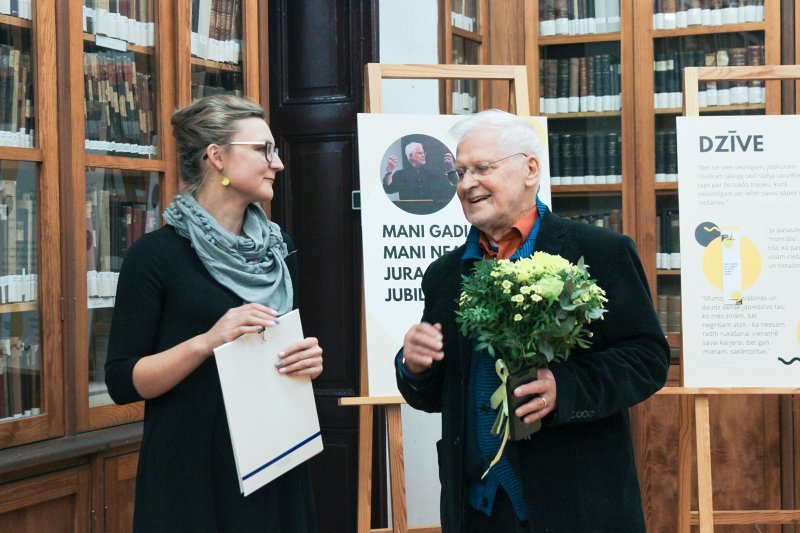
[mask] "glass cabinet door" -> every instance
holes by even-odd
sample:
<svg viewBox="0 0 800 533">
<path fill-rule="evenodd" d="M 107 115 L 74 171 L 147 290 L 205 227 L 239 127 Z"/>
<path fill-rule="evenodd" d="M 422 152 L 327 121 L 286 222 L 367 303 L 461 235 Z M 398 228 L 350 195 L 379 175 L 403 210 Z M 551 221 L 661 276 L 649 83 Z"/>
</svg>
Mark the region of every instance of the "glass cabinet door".
<svg viewBox="0 0 800 533">
<path fill-rule="evenodd" d="M 596 2 L 588 9 L 574 10 L 571 3 L 557 1 L 539 3 L 538 80 L 538 113 L 548 118 L 548 151 L 554 212 L 562 217 L 634 235 L 633 214 L 628 212 L 635 188 L 632 177 L 632 163 L 628 160 L 632 151 L 631 143 L 625 143 L 627 131 L 623 131 L 623 113 L 631 113 L 633 109 L 623 109 L 624 98 L 630 98 L 631 77 L 624 77 L 619 2 L 603 2 L 604 10 L 599 14 L 595 9 Z M 630 3 L 625 3 L 622 11 L 630 11 Z"/>
<path fill-rule="evenodd" d="M 654 215 L 655 227 L 656 306 L 663 329 L 667 335 L 673 355 L 678 360 L 681 347 L 681 264 L 679 230 L 680 216 L 678 201 L 679 173 L 677 155 L 676 117 L 682 114 L 683 94 L 683 68 L 697 66 L 764 66 L 766 57 L 764 31 L 725 32 L 722 23 L 714 31 L 702 31 L 692 35 L 671 36 L 668 32 L 654 40 L 653 73 L 655 125 L 653 151 L 655 155 L 654 173 L 655 209 Z M 727 81 L 700 83 L 698 89 L 698 101 L 703 115 L 723 114 L 727 115 L 764 114 L 766 109 L 766 90 L 764 81 Z"/>
<path fill-rule="evenodd" d="M 477 65 L 486 63 L 486 49 L 484 45 L 485 26 L 484 19 L 487 9 L 487 0 L 440 0 L 440 15 L 441 13 L 444 49 L 440 51 L 441 63 L 461 65 Z M 443 112 L 449 114 L 470 114 L 484 108 L 481 101 L 481 89 L 486 84 L 476 80 L 454 80 L 441 83 L 443 94 Z"/>
<path fill-rule="evenodd" d="M 141 158 L 157 158 L 158 134 L 155 101 L 155 16 L 153 4 L 147 1 L 119 2 L 103 2 L 96 0 L 84 0 L 83 17 L 85 120 L 85 147 L 86 153 Z"/>
<path fill-rule="evenodd" d="M 172 65 L 172 32 L 164 28 L 174 23 L 172 11 L 166 4 L 147 0 L 113 1 L 83 0 L 82 27 L 77 27 L 72 14 L 71 43 L 82 43 L 82 55 L 71 54 L 70 59 L 82 66 L 83 78 L 73 77 L 70 82 L 83 102 L 76 98 L 72 105 L 83 112 L 83 117 L 73 112 L 73 121 L 83 120 L 84 140 L 72 139 L 73 150 L 81 153 L 73 158 L 71 175 L 63 177 L 73 211 L 61 216 L 75 227 L 66 256 L 80 278 L 71 280 L 69 298 L 81 304 L 69 312 L 71 330 L 65 334 L 78 370 L 75 377 L 76 426 L 79 432 L 141 419 L 142 404 L 115 406 L 107 393 L 104 372 L 118 274 L 127 250 L 142 235 L 159 227 L 163 177 L 169 173 L 162 136 L 165 120 L 162 114 L 174 108 L 174 101 L 164 97 L 173 94 L 173 73 L 165 71 Z"/>
<path fill-rule="evenodd" d="M 191 0 L 191 97 L 194 99 L 215 94 L 228 93 L 242 96 L 244 91 L 242 52 L 242 19 L 243 9 L 242 0 Z"/>
<path fill-rule="evenodd" d="M 55 84 L 42 83 L 43 75 L 55 79 L 55 52 L 52 46 L 38 47 L 34 45 L 54 33 L 54 4 L 46 1 L 19 0 L 14 2 L 0 2 L 0 448 L 19 445 L 62 435 L 64 430 L 61 344 L 58 311 L 61 260 L 57 231 L 58 208 L 56 119 L 54 113 L 42 113 L 42 109 L 55 109 Z"/>
<path fill-rule="evenodd" d="M 144 234 L 160 227 L 160 175 L 156 172 L 143 172 L 91 167 L 86 173 L 86 247 L 88 319 L 88 365 L 89 407 L 96 407 L 112 403 L 105 385 L 104 370 L 117 281 L 125 252 Z"/>
<path fill-rule="evenodd" d="M 33 101 L 34 79 L 32 46 L 32 15 L 30 1 L 20 10 L 22 3 L 16 4 L 16 8 L 3 11 L 3 2 L 0 3 L 0 146 L 29 148 L 34 146 L 34 110 Z"/>
<path fill-rule="evenodd" d="M 0 423 L 5 420 L 40 415 L 42 411 L 42 359 L 41 326 L 38 299 L 39 282 L 38 207 L 38 185 L 36 164 L 30 162 L 0 161 Z"/>
</svg>

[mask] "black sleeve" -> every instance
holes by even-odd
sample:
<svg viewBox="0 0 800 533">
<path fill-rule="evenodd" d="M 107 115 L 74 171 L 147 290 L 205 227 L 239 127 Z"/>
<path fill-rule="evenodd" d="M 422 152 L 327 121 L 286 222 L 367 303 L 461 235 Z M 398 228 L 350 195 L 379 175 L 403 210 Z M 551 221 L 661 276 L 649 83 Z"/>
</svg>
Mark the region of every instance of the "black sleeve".
<svg viewBox="0 0 800 533">
<path fill-rule="evenodd" d="M 669 362 L 669 348 L 653 307 L 646 278 L 633 243 L 628 237 L 615 237 L 605 251 L 606 256 L 603 261 L 595 257 L 598 268 L 594 272 L 590 260 L 590 273 L 606 291 L 608 300 L 604 320 L 595 322 L 593 343 L 590 349 L 576 353 L 565 362 L 549 365 L 556 379 L 557 395 L 557 408 L 549 422 L 553 425 L 599 419 L 624 410 L 646 399 L 665 384 Z"/>
<path fill-rule="evenodd" d="M 287 246 L 288 253 L 285 261 L 289 270 L 293 289 L 293 309 L 297 309 L 299 307 L 300 299 L 300 283 L 298 253 L 292 238 L 284 232 L 281 233 Z"/>
<path fill-rule="evenodd" d="M 416 409 L 428 412 L 442 412 L 442 392 L 446 367 L 449 360 L 448 354 L 454 355 L 457 348 L 457 332 L 448 328 L 443 331 L 445 357 L 442 361 L 434 362 L 430 370 L 420 379 L 407 378 L 399 367 L 401 356 L 395 358 L 396 379 L 399 391 L 409 405 Z M 421 286 L 425 297 L 424 311 L 420 322 L 450 324 L 440 316 L 437 310 L 446 307 L 446 293 L 439 282 L 439 273 L 442 269 L 442 263 L 437 261 L 430 266 L 423 277 Z"/>
<path fill-rule="evenodd" d="M 133 368 L 140 358 L 155 353 L 155 341 L 161 319 L 162 309 L 162 295 L 164 288 L 164 272 L 170 272 L 170 266 L 158 264 L 162 256 L 153 239 L 143 236 L 131 248 L 125 255 L 119 277 L 111 325 L 107 358 L 105 366 L 105 378 L 110 396 L 118 405 L 143 400 L 133 385 Z"/>
</svg>

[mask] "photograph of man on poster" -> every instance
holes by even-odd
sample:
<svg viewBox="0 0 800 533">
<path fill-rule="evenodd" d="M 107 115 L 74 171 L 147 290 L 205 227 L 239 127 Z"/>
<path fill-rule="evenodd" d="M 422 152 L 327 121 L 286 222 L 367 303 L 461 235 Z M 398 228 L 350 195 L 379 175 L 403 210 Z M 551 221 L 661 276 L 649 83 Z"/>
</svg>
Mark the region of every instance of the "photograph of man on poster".
<svg viewBox="0 0 800 533">
<path fill-rule="evenodd" d="M 453 155 L 440 140 L 426 135 L 416 134 L 403 137 L 389 147 L 384 156 L 384 171 L 381 179 L 384 190 L 395 205 L 407 212 L 417 214 L 428 214 L 436 212 L 449 203 L 455 192 L 455 185 L 448 177 L 448 172 L 454 170 Z M 398 168 L 402 157 L 402 168 Z"/>
</svg>

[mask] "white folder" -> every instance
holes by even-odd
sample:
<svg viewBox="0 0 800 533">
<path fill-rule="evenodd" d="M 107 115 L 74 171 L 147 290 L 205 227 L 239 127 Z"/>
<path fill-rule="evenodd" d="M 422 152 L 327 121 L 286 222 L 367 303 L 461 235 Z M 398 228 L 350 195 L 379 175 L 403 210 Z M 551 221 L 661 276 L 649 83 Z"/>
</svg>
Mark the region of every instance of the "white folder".
<svg viewBox="0 0 800 533">
<path fill-rule="evenodd" d="M 295 310 L 280 317 L 277 327 L 267 328 L 264 334 L 246 334 L 215 349 L 215 353 L 241 492 L 246 496 L 322 451 L 323 445 L 310 377 L 290 377 L 279 373 L 275 364 L 278 360 L 277 354 L 292 344 L 303 339 L 299 311 Z"/>
</svg>

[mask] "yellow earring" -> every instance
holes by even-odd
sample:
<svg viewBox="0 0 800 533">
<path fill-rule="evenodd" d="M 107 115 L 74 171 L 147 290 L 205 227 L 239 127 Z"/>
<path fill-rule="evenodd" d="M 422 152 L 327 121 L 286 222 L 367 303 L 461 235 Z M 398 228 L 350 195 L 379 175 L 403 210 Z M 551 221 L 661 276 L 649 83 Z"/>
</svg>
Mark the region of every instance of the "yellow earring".
<svg viewBox="0 0 800 533">
<path fill-rule="evenodd" d="M 223 175 L 220 181 L 221 185 L 225 187 L 229 186 L 231 182 L 230 181 L 228 177 L 224 176 Z"/>
</svg>

